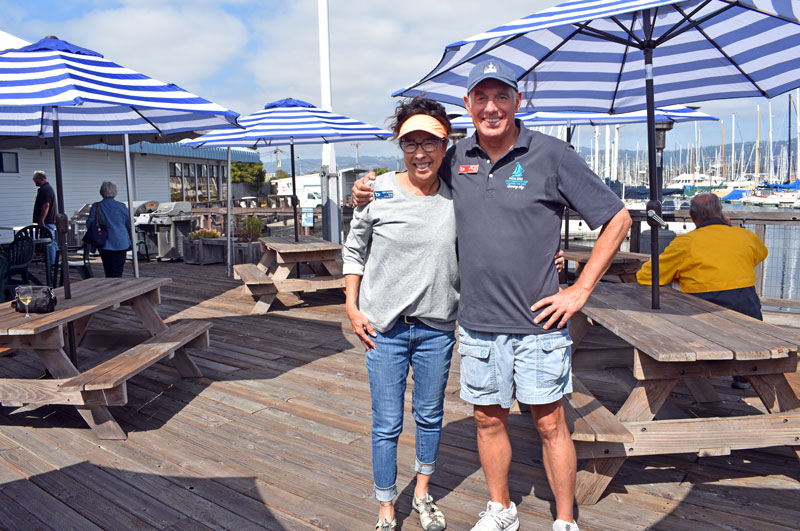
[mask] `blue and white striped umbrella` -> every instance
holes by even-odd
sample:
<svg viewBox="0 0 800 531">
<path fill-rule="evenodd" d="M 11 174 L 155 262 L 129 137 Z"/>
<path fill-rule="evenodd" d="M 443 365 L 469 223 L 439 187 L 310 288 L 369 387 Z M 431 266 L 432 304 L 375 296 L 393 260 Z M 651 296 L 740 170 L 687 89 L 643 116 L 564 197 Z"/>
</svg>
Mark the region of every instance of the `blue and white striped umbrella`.
<svg viewBox="0 0 800 531">
<path fill-rule="evenodd" d="M 426 77 L 394 94 L 405 96 L 424 94 L 433 99 L 462 106 L 468 74 L 473 65 L 485 59 L 498 58 L 514 65 L 523 95 L 523 110 L 622 113 L 646 108 L 645 83 L 645 49 L 651 45 L 655 106 L 708 100 L 757 96 L 772 97 L 800 86 L 800 0 L 578 0 L 564 3 L 448 45 L 439 64 Z"/>
<path fill-rule="evenodd" d="M 582 125 L 630 124 L 647 122 L 646 110 L 620 114 L 569 112 L 568 111 L 558 112 L 540 111 L 517 113 L 516 117 L 529 126 Z M 693 121 L 720 120 L 715 117 L 691 108 L 680 105 L 673 105 L 655 109 L 655 121 L 660 122 L 670 122 L 677 123 Z M 467 113 L 451 121 L 453 127 L 464 128 L 473 127 L 473 120 Z"/>
<path fill-rule="evenodd" d="M 144 140 L 156 142 L 196 136 L 196 131 L 212 128 L 235 127 L 238 114 L 176 86 L 153 79 L 105 59 L 101 54 L 52 37 L 48 37 L 30 45 L 0 52 L 0 147 L 54 147 L 58 212 L 64 215 L 64 198 L 60 154 L 61 138 L 66 138 L 66 144 L 123 143 Z M 66 299 L 70 296 L 67 260 L 62 260 Z M 131 237 L 134 242 L 130 194 L 130 173 L 126 164 L 128 178 L 129 214 L 131 218 Z M 134 252 L 134 273 L 138 278 L 138 263 Z"/>
<path fill-rule="evenodd" d="M 6 145 L 16 137 L 53 138 L 53 107 L 57 108 L 60 132 L 66 143 L 119 143 L 122 134 L 134 135 L 137 140 L 159 141 L 168 135 L 184 137 L 194 135 L 194 131 L 236 126 L 236 113 L 174 85 L 159 81 L 114 63 L 98 53 L 55 38 L 46 38 L 28 46 L 0 52 L 0 136 L 5 137 Z M 68 137 L 84 137 L 71 142 Z"/>
<path fill-rule="evenodd" d="M 294 158 L 294 146 L 298 144 L 316 144 L 349 141 L 382 140 L 391 137 L 392 133 L 350 118 L 333 113 L 301 100 L 287 98 L 266 104 L 264 109 L 242 118 L 238 122 L 245 130 L 232 130 L 212 131 L 185 144 L 198 147 L 249 147 L 253 148 L 280 145 L 290 145 L 292 189 L 296 191 Z M 295 241 L 299 240 L 297 217 L 297 201 L 293 199 Z"/>
<path fill-rule="evenodd" d="M 382 140 L 391 137 L 392 133 L 379 128 L 317 107 L 305 101 L 288 98 L 266 104 L 264 109 L 239 119 L 239 123 L 245 130 L 230 130 L 212 131 L 198 138 L 186 142 L 187 145 L 198 146 L 261 147 L 280 145 L 316 144 L 349 141 Z"/>
<path fill-rule="evenodd" d="M 567 111 L 618 113 L 647 109 L 648 153 L 650 200 L 647 219 L 651 227 L 652 278 L 658 278 L 658 230 L 661 210 L 658 195 L 655 140 L 655 106 L 719 99 L 759 96 L 772 97 L 800 86 L 800 0 L 572 0 L 447 46 L 439 64 L 427 76 L 393 95 L 412 96 L 422 94 L 440 101 L 462 105 L 469 73 L 474 65 L 486 59 L 500 59 L 513 65 L 519 81 L 525 111 Z M 659 308 L 658 282 L 653 282 L 653 308 Z"/>
</svg>

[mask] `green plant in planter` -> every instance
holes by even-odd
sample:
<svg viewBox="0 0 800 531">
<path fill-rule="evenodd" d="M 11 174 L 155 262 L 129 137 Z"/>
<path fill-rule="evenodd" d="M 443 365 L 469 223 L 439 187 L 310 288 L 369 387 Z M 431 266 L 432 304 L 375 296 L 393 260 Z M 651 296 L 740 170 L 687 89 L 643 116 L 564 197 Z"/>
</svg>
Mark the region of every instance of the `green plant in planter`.
<svg viewBox="0 0 800 531">
<path fill-rule="evenodd" d="M 245 218 L 242 222 L 240 237 L 240 241 L 249 242 L 254 242 L 260 237 L 263 226 L 263 222 L 260 218 L 253 216 Z"/>
<path fill-rule="evenodd" d="M 199 229 L 188 234 L 188 239 L 193 240 L 205 239 L 210 238 L 217 238 L 221 237 L 220 232 L 212 229 Z"/>
</svg>

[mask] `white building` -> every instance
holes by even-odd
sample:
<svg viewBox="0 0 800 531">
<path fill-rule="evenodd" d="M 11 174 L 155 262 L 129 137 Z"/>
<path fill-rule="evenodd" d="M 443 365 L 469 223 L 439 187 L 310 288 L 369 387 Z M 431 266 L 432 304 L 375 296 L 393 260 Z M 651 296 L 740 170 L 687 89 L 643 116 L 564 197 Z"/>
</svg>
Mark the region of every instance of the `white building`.
<svg viewBox="0 0 800 531">
<path fill-rule="evenodd" d="M 176 144 L 152 144 L 144 142 L 131 145 L 133 182 L 132 196 L 134 200 L 167 202 L 174 201 L 220 201 L 226 197 L 225 185 L 227 150 L 222 148 L 192 148 Z M 99 189 L 102 182 L 106 180 L 116 183 L 118 190 L 117 200 L 127 201 L 124 158 L 121 146 L 98 145 L 87 147 L 62 147 L 62 173 L 64 189 L 65 213 L 69 217 L 84 205 L 100 200 Z M 30 224 L 37 189 L 31 180 L 35 170 L 45 170 L 51 185 L 56 186 L 53 149 L 5 149 L 0 151 L 0 226 L 17 226 Z M 258 153 L 251 150 L 231 149 L 233 162 L 261 162 Z"/>
</svg>

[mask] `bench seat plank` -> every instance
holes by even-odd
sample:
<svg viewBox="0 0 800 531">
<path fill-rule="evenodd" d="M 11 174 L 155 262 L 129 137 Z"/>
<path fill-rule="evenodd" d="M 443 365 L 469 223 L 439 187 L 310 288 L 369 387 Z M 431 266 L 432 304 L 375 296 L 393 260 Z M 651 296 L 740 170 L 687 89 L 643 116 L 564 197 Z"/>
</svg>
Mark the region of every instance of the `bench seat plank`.
<svg viewBox="0 0 800 531">
<path fill-rule="evenodd" d="M 143 342 L 92 368 L 62 383 L 59 388 L 66 391 L 91 390 L 109 389 L 117 386 L 148 367 L 201 337 L 204 340 L 212 324 L 204 321 L 191 320 L 179 322 Z"/>
<path fill-rule="evenodd" d="M 593 439 L 597 441 L 614 442 L 631 442 L 635 439 L 628 429 L 606 407 L 601 404 L 573 373 L 573 392 L 565 397 L 569 407 L 564 410 L 572 410 L 567 414 L 568 418 L 572 417 L 574 431 L 573 432 L 573 440 L 588 440 L 587 428 L 588 427 L 594 435 Z"/>
<path fill-rule="evenodd" d="M 266 285 L 270 285 L 273 283 L 266 273 L 260 269 L 256 264 L 238 264 L 234 266 L 234 275 L 236 279 L 242 280 L 245 284 Z"/>
</svg>

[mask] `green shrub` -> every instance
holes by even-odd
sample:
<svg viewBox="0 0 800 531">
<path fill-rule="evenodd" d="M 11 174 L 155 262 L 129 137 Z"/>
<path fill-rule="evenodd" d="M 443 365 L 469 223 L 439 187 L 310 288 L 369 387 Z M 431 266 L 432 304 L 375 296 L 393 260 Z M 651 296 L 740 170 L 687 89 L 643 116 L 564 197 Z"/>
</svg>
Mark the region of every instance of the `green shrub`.
<svg viewBox="0 0 800 531">
<path fill-rule="evenodd" d="M 253 216 L 245 218 L 242 222 L 240 236 L 240 240 L 248 242 L 254 242 L 260 237 L 263 226 L 263 222 L 260 218 Z"/>
</svg>

